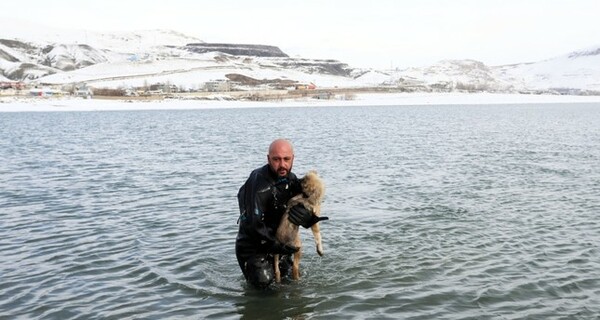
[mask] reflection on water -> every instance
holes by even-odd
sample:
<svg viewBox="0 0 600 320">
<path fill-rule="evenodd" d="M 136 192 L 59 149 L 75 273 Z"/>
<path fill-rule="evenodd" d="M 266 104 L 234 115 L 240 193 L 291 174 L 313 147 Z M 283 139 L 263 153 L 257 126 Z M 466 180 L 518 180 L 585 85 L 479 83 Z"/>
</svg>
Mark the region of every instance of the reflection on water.
<svg viewBox="0 0 600 320">
<path fill-rule="evenodd" d="M 595 318 L 600 312 L 600 260 L 597 213 L 600 209 L 600 104 L 571 105 L 443 106 L 341 108 L 289 108 L 226 110 L 57 113 L 0 113 L 0 318 L 88 319 L 97 318 L 339 319 L 524 318 Z M 295 173 L 302 174 L 314 167 L 324 178 L 328 188 L 323 211 L 331 220 L 321 223 L 326 255 L 320 258 L 310 244 L 311 236 L 306 232 L 301 281 L 281 284 L 265 292 L 246 286 L 234 256 L 237 213 L 235 194 L 251 170 L 263 164 L 269 141 L 282 136 L 292 138 L 296 147 Z"/>
</svg>

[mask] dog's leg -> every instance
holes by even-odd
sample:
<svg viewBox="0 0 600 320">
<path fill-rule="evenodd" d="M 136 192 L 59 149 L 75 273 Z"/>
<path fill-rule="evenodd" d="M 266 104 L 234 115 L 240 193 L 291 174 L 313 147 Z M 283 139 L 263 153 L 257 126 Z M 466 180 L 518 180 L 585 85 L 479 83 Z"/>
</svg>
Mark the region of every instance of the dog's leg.
<svg viewBox="0 0 600 320">
<path fill-rule="evenodd" d="M 300 278 L 300 272 L 299 270 L 300 262 L 302 255 L 302 243 L 299 232 L 298 234 L 297 232 L 295 240 L 294 241 L 294 245 L 299 248 L 299 250 L 293 254 L 292 273 L 292 279 L 295 280 L 299 280 Z"/>
<path fill-rule="evenodd" d="M 281 273 L 279 267 L 279 254 L 275 254 L 274 257 L 274 265 L 275 281 L 278 283 L 282 282 L 281 281 Z"/>
<path fill-rule="evenodd" d="M 301 250 L 298 250 L 294 255 L 292 267 L 292 279 L 294 280 L 298 280 L 300 279 L 299 262 L 300 264 L 301 254 Z"/>
<path fill-rule="evenodd" d="M 323 256 L 324 252 L 322 244 L 322 239 L 321 237 L 320 228 L 318 223 L 317 223 L 310 227 L 313 234 L 316 246 L 316 250 L 319 255 L 322 256 Z"/>
<path fill-rule="evenodd" d="M 322 240 L 320 230 L 319 223 L 315 223 L 311 228 L 315 242 L 316 246 L 316 250 L 319 255 L 323 256 L 324 252 L 322 244 Z M 316 205 L 314 209 L 314 213 L 316 216 L 320 216 L 320 206 Z"/>
</svg>

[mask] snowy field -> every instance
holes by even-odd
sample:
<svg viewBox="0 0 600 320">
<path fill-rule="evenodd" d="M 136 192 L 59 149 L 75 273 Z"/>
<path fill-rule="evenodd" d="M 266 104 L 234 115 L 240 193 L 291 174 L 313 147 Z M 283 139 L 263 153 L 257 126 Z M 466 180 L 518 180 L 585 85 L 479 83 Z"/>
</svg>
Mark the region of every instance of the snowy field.
<svg viewBox="0 0 600 320">
<path fill-rule="evenodd" d="M 22 98 L 6 97 L 0 98 L 0 112 L 36 112 L 59 111 L 90 111 L 113 110 L 148 110 L 234 108 L 296 107 L 332 107 L 355 106 L 396 106 L 411 105 L 500 104 L 553 103 L 600 103 L 600 96 L 537 95 L 509 94 L 496 94 L 482 93 L 478 94 L 444 93 L 380 93 L 376 94 L 356 94 L 355 100 L 343 100 L 333 99 L 329 100 L 303 99 L 294 99 L 278 101 L 262 101 L 258 102 L 244 101 L 218 101 L 169 99 L 153 101 L 104 100 L 96 99 L 87 100 L 79 98 Z"/>
</svg>

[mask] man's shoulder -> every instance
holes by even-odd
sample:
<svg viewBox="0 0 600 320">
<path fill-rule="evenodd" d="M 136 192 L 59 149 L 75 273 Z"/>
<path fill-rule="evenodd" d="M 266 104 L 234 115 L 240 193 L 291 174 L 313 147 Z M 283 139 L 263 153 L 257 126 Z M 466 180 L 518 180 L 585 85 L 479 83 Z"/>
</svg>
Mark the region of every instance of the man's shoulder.
<svg viewBox="0 0 600 320">
<path fill-rule="evenodd" d="M 253 170 L 249 176 L 268 175 L 268 165 L 263 165 L 265 166 L 262 166 Z"/>
<path fill-rule="evenodd" d="M 264 166 L 257 168 L 252 171 L 249 176 L 247 182 L 256 183 L 260 181 L 268 181 L 269 177 L 269 173 L 268 168 L 267 166 Z"/>
</svg>

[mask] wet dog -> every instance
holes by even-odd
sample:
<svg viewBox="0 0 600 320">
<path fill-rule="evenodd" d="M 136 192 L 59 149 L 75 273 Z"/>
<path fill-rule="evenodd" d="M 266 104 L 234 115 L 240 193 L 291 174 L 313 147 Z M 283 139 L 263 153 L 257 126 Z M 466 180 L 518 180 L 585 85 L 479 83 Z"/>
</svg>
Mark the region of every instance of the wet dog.
<svg viewBox="0 0 600 320">
<path fill-rule="evenodd" d="M 299 234 L 299 226 L 292 223 L 288 220 L 289 210 L 294 206 L 298 204 L 304 205 L 306 209 L 313 212 L 316 216 L 320 216 L 320 208 L 325 192 L 325 187 L 323 182 L 315 171 L 310 171 L 301 179 L 302 193 L 290 199 L 287 204 L 287 208 L 282 217 L 276 233 L 276 237 L 281 243 L 295 246 L 301 249 L 302 244 Z M 317 253 L 321 256 L 323 255 L 323 248 L 319 224 L 315 223 L 311 228 L 315 240 Z M 300 277 L 299 265 L 301 257 L 301 250 L 293 254 L 292 277 L 294 280 L 298 280 Z M 281 273 L 279 269 L 279 255 L 274 255 L 275 278 L 276 282 L 281 282 Z"/>
</svg>

